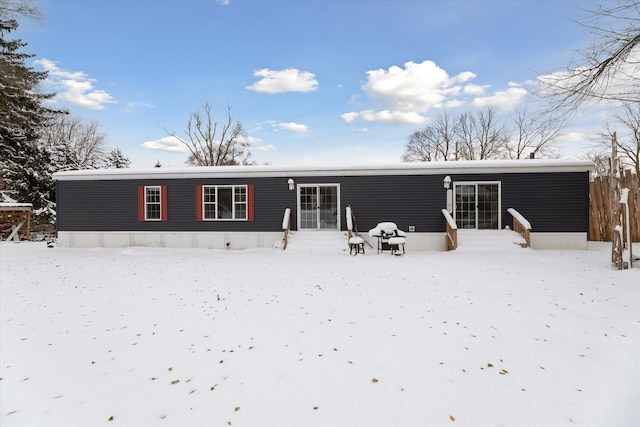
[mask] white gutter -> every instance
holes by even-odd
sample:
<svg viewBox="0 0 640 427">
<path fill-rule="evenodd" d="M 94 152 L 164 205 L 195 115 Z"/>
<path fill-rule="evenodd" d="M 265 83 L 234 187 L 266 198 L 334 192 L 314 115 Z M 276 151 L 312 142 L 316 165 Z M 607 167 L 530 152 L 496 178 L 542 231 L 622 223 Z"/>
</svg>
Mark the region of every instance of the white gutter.
<svg viewBox="0 0 640 427">
<path fill-rule="evenodd" d="M 53 174 L 53 178 L 59 181 L 82 180 L 164 179 L 189 178 L 241 178 L 274 177 L 337 176 L 420 175 L 494 173 L 586 172 L 594 169 L 594 162 L 581 160 L 528 159 L 526 160 L 496 160 L 407 163 L 389 165 L 371 166 L 304 167 L 250 166 L 185 167 L 179 168 L 125 169 L 102 169 L 58 172 Z"/>
</svg>

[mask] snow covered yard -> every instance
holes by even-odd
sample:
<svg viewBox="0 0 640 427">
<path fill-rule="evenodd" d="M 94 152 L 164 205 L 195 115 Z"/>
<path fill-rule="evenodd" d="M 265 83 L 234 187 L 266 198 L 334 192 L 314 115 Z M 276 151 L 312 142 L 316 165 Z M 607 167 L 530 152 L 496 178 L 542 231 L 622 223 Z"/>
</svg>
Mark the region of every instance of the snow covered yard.
<svg viewBox="0 0 640 427">
<path fill-rule="evenodd" d="M 318 252 L 265 250 L 227 251 L 138 248 L 118 249 L 48 249 L 44 243 L 0 243 L 1 269 L 0 422 L 2 426 L 488 426 L 640 426 L 640 268 L 617 272 L 610 267 L 610 243 L 590 244 L 590 251 L 534 251 L 530 249 L 412 253 L 402 257 L 371 253 L 350 257 L 347 252 Z"/>
</svg>

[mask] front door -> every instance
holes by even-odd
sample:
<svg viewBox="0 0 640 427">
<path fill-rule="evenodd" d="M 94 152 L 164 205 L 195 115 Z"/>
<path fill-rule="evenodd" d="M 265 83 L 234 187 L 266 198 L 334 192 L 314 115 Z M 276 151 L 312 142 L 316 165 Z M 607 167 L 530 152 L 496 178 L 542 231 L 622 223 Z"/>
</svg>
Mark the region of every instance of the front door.
<svg viewBox="0 0 640 427">
<path fill-rule="evenodd" d="M 339 229 L 339 185 L 299 185 L 298 201 L 299 207 L 299 219 L 300 229 Z"/>
<path fill-rule="evenodd" d="M 462 229 L 498 229 L 501 227 L 500 186 L 500 182 L 490 182 L 488 183 L 456 183 L 454 187 L 455 191 L 455 217 L 457 226 Z"/>
</svg>

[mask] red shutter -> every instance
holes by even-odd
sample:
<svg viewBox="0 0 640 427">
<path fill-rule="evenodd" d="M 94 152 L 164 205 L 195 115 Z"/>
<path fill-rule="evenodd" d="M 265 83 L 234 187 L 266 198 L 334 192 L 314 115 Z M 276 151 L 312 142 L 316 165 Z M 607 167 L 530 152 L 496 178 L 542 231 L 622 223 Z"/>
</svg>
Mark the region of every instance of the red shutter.
<svg viewBox="0 0 640 427">
<path fill-rule="evenodd" d="M 161 186 L 161 221 L 168 221 L 168 187 L 166 186 Z"/>
<path fill-rule="evenodd" d="M 254 221 L 254 185 L 247 185 L 247 220 L 250 221 Z"/>
<path fill-rule="evenodd" d="M 203 187 L 202 185 L 198 185 L 197 187 L 196 185 L 196 221 L 202 221 L 203 219 Z"/>
<path fill-rule="evenodd" d="M 144 222 L 145 220 L 145 187 L 143 186 L 139 186 L 138 189 L 138 221 L 140 221 Z"/>
</svg>

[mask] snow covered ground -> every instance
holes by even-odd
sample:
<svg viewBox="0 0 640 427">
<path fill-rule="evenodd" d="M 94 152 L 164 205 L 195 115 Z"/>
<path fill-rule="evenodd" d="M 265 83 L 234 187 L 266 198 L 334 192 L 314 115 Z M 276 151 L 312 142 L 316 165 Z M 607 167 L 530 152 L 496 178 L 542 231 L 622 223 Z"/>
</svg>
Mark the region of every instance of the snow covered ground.
<svg viewBox="0 0 640 427">
<path fill-rule="evenodd" d="M 535 251 L 512 246 L 495 249 L 416 253 L 397 258 L 386 253 L 349 256 L 348 251 L 266 250 L 226 251 L 149 248 L 105 249 L 48 249 L 44 243 L 4 243 L 0 243 L 0 362 L 0 426 L 570 426 L 639 426 L 640 418 L 640 268 L 617 272 L 610 267 L 609 243 L 591 243 L 589 251 Z"/>
</svg>

